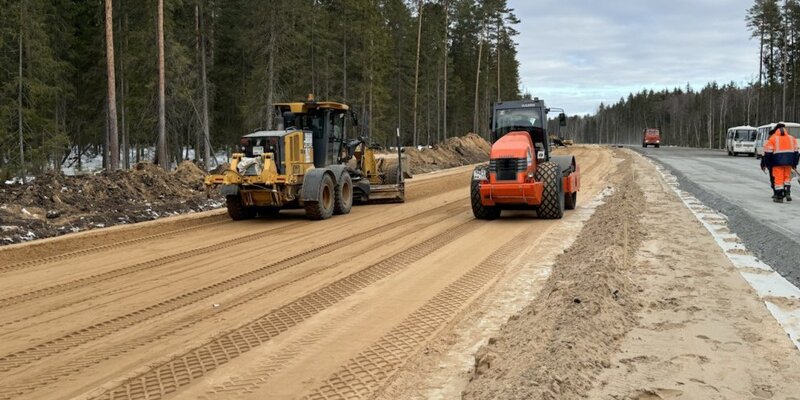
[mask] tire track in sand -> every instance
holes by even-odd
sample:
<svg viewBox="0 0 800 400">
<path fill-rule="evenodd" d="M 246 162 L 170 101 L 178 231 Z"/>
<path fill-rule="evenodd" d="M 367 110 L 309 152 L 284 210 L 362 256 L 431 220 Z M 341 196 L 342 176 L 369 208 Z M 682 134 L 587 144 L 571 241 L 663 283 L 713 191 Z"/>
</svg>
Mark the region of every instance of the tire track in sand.
<svg viewBox="0 0 800 400">
<path fill-rule="evenodd" d="M 101 362 L 131 351 L 142 346 L 173 335 L 203 321 L 220 315 L 218 311 L 207 309 L 201 312 L 184 316 L 168 326 L 144 336 L 140 336 L 116 346 L 98 351 L 67 364 L 48 369 L 36 377 L 5 388 L 0 388 L 0 399 L 10 398 L 32 392 L 46 385 L 56 382 Z M 342 261 L 316 269 L 289 281 L 267 286 L 251 292 L 246 293 L 226 303 L 225 307 L 222 311 L 227 312 L 253 301 L 264 297 L 278 290 L 314 276 L 340 265 L 346 261 Z M 398 236 L 392 236 L 375 243 L 375 247 L 394 242 L 400 237 L 417 234 L 420 228 L 418 224 L 409 226 Z M 446 219 L 467 211 L 468 207 L 463 205 L 455 207 L 448 207 L 444 209 Z M 440 215 L 424 213 L 415 217 L 419 219 L 430 218 L 440 218 Z"/>
<path fill-rule="evenodd" d="M 372 345 L 350 360 L 320 386 L 304 398 L 314 400 L 365 398 L 373 394 L 384 385 L 421 346 L 433 337 L 461 310 L 474 298 L 478 296 L 482 289 L 500 274 L 519 252 L 519 243 L 540 227 L 533 227 L 522 232 L 504 244 L 478 265 L 443 290 Z"/>
<path fill-rule="evenodd" d="M 385 230 L 401 226 L 418 219 L 422 216 L 439 212 L 451 208 L 464 208 L 456 202 L 443 205 L 396 221 L 390 224 L 374 228 L 351 237 L 346 237 L 305 252 L 216 283 L 169 299 L 148 307 L 87 327 L 23 350 L 3 356 L 0 360 L 0 372 L 6 372 L 69 349 L 98 339 L 166 313 L 189 305 L 206 298 L 258 280 L 278 272 L 337 250 L 345 243 L 351 244 L 355 242 L 366 240 Z"/>
<path fill-rule="evenodd" d="M 278 227 L 271 227 L 254 233 L 223 241 L 207 246 L 199 247 L 135 264 L 103 273 L 94 275 L 9 297 L 0 299 L 0 308 L 4 308 L 33 300 L 71 291 L 83 287 L 118 278 L 164 265 L 170 263 L 232 247 L 241 244 L 257 241 L 278 231 L 283 231 L 305 224 L 302 222 L 296 222 Z M 40 315 L 31 315 L 21 320 L 2 323 L 1 327 Z M 79 300 L 84 301 L 97 297 L 107 296 L 108 293 Z M 68 305 L 60 304 L 57 309 Z M 51 309 L 44 312 L 55 311 Z"/>
<path fill-rule="evenodd" d="M 11 272 L 23 269 L 31 268 L 36 266 L 53 263 L 91 254 L 112 249 L 124 247 L 149 240 L 156 239 L 189 231 L 225 223 L 231 223 L 227 220 L 213 221 L 202 224 L 165 232 L 140 237 L 112 243 L 104 245 L 95 246 L 84 249 L 69 252 L 32 260 L 28 260 L 0 267 L 0 274 Z"/>
<path fill-rule="evenodd" d="M 201 346 L 180 355 L 103 393 L 91 398 L 136 400 L 143 399 L 160 399 L 236 358 L 335 304 L 341 300 L 364 288 L 397 272 L 474 230 L 481 225 L 472 219 L 464 223 L 428 240 L 398 252 L 380 261 L 296 300 L 228 333 L 221 335 Z"/>
</svg>

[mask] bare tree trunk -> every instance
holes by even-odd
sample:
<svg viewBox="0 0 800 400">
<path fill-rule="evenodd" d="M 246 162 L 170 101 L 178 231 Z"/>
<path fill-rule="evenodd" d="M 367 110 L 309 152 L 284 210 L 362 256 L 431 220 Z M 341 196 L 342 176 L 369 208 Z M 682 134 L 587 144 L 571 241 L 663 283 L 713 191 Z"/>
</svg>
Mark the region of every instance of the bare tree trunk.
<svg viewBox="0 0 800 400">
<path fill-rule="evenodd" d="M 420 0 L 418 4 L 418 33 L 417 40 L 416 63 L 415 82 L 414 86 L 413 119 L 413 145 L 416 149 L 418 145 L 418 126 L 417 122 L 418 118 L 418 90 L 419 76 L 420 54 L 421 41 L 422 19 L 422 14 L 423 0 Z"/>
<path fill-rule="evenodd" d="M 500 41 L 502 33 L 502 28 L 499 21 L 497 29 L 498 31 L 496 50 L 497 64 L 497 102 L 502 102 L 500 84 L 501 86 L 501 58 Z"/>
<path fill-rule="evenodd" d="M 272 2 L 272 19 L 270 23 L 268 48 L 267 51 L 269 59 L 267 65 L 267 92 L 266 105 L 267 109 L 266 120 L 266 129 L 272 129 L 273 123 L 273 118 L 272 105 L 274 101 L 275 83 L 274 75 L 275 75 L 274 61 L 276 56 L 276 38 L 275 25 L 277 17 L 275 2 Z"/>
<path fill-rule="evenodd" d="M 113 24 L 113 4 L 112 0 L 105 0 L 105 25 L 106 47 L 108 101 L 108 115 L 109 147 L 108 151 L 109 155 L 109 161 L 107 167 L 108 171 L 116 171 L 119 167 L 119 141 L 117 121 L 115 68 L 114 53 Z"/>
<path fill-rule="evenodd" d="M 485 20 L 481 32 L 481 36 L 479 40 L 479 45 L 477 61 L 476 77 L 475 86 L 474 102 L 473 121 L 473 133 L 478 133 L 479 107 L 479 98 L 480 76 L 482 56 L 483 44 L 485 37 L 486 24 Z"/>
<path fill-rule="evenodd" d="M 755 120 L 760 121 L 760 109 L 761 101 L 760 96 L 762 88 L 763 80 L 763 70 L 764 48 L 764 36 L 763 27 L 760 30 L 760 50 L 759 75 L 758 86 L 756 96 L 756 111 Z"/>
<path fill-rule="evenodd" d="M 786 35 L 786 28 L 785 25 L 782 31 L 784 38 L 784 40 L 781 58 L 782 78 L 782 113 L 781 120 L 786 122 L 786 108 L 787 86 L 787 59 L 788 55 Z"/>
<path fill-rule="evenodd" d="M 24 142 L 23 117 L 23 42 L 22 38 L 23 34 L 22 30 L 23 24 L 24 0 L 20 5 L 20 20 L 18 42 L 18 80 L 18 134 L 19 146 L 20 166 L 22 181 L 25 182 L 26 176 Z"/>
<path fill-rule="evenodd" d="M 166 134 L 165 107 L 165 66 L 164 43 L 164 23 L 163 6 L 164 0 L 158 0 L 158 13 L 157 30 L 158 52 L 158 73 L 159 77 L 158 92 L 159 103 L 158 108 L 158 143 L 157 156 L 159 165 L 165 170 L 169 168 L 169 162 L 167 153 Z"/>
<path fill-rule="evenodd" d="M 211 148 L 210 135 L 209 106 L 208 85 L 206 59 L 206 46 L 205 23 L 205 16 L 201 8 L 200 19 L 200 28 L 201 34 L 200 38 L 201 68 L 201 74 L 203 93 L 203 164 L 206 170 L 210 169 L 211 165 L 210 161 L 211 157 L 210 146 Z M 200 151 L 199 147 L 196 152 Z"/>
<path fill-rule="evenodd" d="M 126 12 L 123 19 L 124 44 L 120 62 L 120 87 L 121 95 L 120 101 L 121 109 L 120 109 L 122 141 L 122 160 L 124 169 L 130 169 L 130 145 L 129 130 L 127 116 L 126 98 L 128 91 L 128 82 L 126 78 L 125 57 L 129 48 L 128 42 L 128 16 Z"/>
<path fill-rule="evenodd" d="M 348 76 L 347 69 L 348 64 L 347 55 L 347 51 L 348 33 L 346 27 L 349 25 L 345 24 L 345 30 L 344 28 L 345 34 L 343 40 L 343 101 L 348 103 L 348 91 L 347 74 Z"/>
<path fill-rule="evenodd" d="M 449 15 L 448 0 L 444 0 L 445 27 L 444 32 L 444 69 L 443 76 L 444 74 L 443 85 L 443 133 L 444 139 L 448 139 L 448 129 L 447 125 L 448 119 L 448 108 L 447 104 L 448 100 L 448 80 L 449 62 L 448 49 Z"/>
<path fill-rule="evenodd" d="M 713 93 L 709 93 L 709 104 L 708 127 L 708 149 L 712 148 L 713 144 L 713 109 L 714 111 L 713 104 Z"/>
<path fill-rule="evenodd" d="M 201 63 L 201 52 L 200 43 L 201 39 L 200 26 L 200 0 L 197 0 L 194 8 L 195 18 L 195 52 L 196 58 L 195 62 L 198 67 Z M 196 113 L 197 115 L 199 127 L 195 133 L 194 137 L 195 161 L 198 162 L 201 160 L 201 152 L 203 140 L 203 119 L 201 113 Z M 198 71 L 198 83 L 202 86 L 202 73 Z"/>
<path fill-rule="evenodd" d="M 436 143 L 441 143 L 441 115 L 442 117 L 441 110 L 441 78 L 437 74 L 436 91 Z"/>
<path fill-rule="evenodd" d="M 726 97 L 727 97 L 725 92 L 723 92 L 721 102 L 720 108 L 719 129 L 723 129 L 725 120 L 726 108 Z M 718 148 L 723 148 L 723 134 L 719 134 Z"/>
</svg>

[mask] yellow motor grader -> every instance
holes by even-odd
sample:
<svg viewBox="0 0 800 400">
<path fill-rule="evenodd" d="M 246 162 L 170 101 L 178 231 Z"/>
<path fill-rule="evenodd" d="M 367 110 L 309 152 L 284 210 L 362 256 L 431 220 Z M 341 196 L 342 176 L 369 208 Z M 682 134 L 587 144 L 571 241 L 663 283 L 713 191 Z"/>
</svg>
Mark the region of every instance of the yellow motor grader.
<svg viewBox="0 0 800 400">
<path fill-rule="evenodd" d="M 205 184 L 208 189 L 217 187 L 225 198 L 228 212 L 233 221 L 256 217 L 276 215 L 281 209 L 304 209 L 307 217 L 313 220 L 327 219 L 336 214 L 348 214 L 354 203 L 383 202 L 404 202 L 404 176 L 401 152 L 399 144 L 396 165 L 386 158 L 376 158 L 374 149 L 364 137 L 348 139 L 346 129 L 350 118 L 353 127 L 358 126 L 357 118 L 347 105 L 334 102 L 317 102 L 310 95 L 306 102 L 274 104 L 279 119 L 277 130 L 259 131 L 243 136 L 240 141 L 239 152 L 232 155 L 229 168 L 218 174 L 206 176 Z"/>
</svg>

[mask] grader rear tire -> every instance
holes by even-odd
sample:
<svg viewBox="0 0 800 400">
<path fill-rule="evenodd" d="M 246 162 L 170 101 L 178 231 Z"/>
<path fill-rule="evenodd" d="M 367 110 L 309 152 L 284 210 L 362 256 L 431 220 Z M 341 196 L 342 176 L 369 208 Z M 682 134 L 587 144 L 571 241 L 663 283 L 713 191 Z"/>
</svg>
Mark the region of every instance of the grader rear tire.
<svg viewBox="0 0 800 400">
<path fill-rule="evenodd" d="M 336 185 L 335 192 L 334 212 L 335 215 L 342 215 L 350 213 L 353 203 L 353 187 L 352 180 L 349 174 L 344 172 Z"/>
<path fill-rule="evenodd" d="M 256 210 L 251 207 L 247 207 L 242 204 L 240 196 L 226 196 L 226 205 L 228 213 L 232 220 L 236 221 L 250 219 L 254 218 L 256 215 Z"/>
<path fill-rule="evenodd" d="M 471 188 L 471 201 L 473 214 L 477 219 L 486 220 L 493 220 L 499 218 L 501 214 L 501 209 L 496 206 L 486 206 L 482 204 L 480 192 L 480 182 L 472 179 Z M 486 167 L 477 167 L 481 169 Z"/>
<path fill-rule="evenodd" d="M 333 215 L 335 199 L 335 186 L 331 177 L 326 174 L 320 183 L 319 190 L 318 200 L 305 202 L 304 206 L 307 218 L 311 220 L 322 220 L 330 218 Z"/>
<path fill-rule="evenodd" d="M 553 162 L 545 162 L 538 166 L 535 178 L 537 181 L 545 183 L 541 203 L 538 208 L 538 217 L 545 219 L 560 219 L 563 217 L 565 208 L 565 194 L 563 188 L 563 182 L 562 173 L 558 165 Z"/>
</svg>

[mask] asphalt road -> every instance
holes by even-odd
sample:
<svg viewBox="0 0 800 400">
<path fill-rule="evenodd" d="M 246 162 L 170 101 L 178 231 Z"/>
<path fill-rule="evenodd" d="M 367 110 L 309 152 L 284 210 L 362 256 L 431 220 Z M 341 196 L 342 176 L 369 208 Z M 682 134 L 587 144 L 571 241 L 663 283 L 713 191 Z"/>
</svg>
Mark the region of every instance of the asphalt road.
<svg viewBox="0 0 800 400">
<path fill-rule="evenodd" d="M 728 156 L 726 152 L 715 150 L 664 147 L 658 148 L 636 149 L 669 169 L 679 180 L 681 187 L 711 207 L 716 209 L 728 217 L 731 230 L 738 234 L 748 248 L 796 285 L 800 284 L 800 184 L 794 181 L 795 202 L 778 204 L 772 202 L 768 176 L 759 169 L 760 162 L 753 157 L 740 156 L 736 157 Z"/>
</svg>

